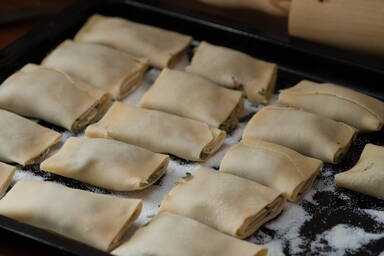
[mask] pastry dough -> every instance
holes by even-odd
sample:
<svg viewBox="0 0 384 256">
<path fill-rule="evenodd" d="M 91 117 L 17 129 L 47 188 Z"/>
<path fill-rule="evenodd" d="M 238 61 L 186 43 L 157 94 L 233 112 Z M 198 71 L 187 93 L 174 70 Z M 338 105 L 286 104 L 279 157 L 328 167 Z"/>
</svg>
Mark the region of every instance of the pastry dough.
<svg viewBox="0 0 384 256">
<path fill-rule="evenodd" d="M 267 103 L 272 95 L 276 84 L 277 74 L 277 65 L 256 59 L 250 56 L 238 51 L 223 47 L 212 45 L 206 42 L 202 42 L 197 48 L 194 56 L 190 65 L 186 67 L 186 71 L 202 76 L 225 87 L 233 89 L 240 88 L 242 87 L 249 100 L 258 103 Z"/>
<path fill-rule="evenodd" d="M 193 39 L 189 36 L 147 25 L 136 23 L 122 18 L 114 17 L 108 17 L 96 14 L 89 18 L 86 23 L 76 35 L 74 40 L 80 42 L 93 43 L 106 45 L 126 52 L 134 56 L 148 58 L 151 65 L 158 68 L 171 67 L 175 65 Z"/>
<path fill-rule="evenodd" d="M 226 135 L 224 131 L 210 127 L 206 124 L 193 120 L 153 110 L 132 107 L 126 104 L 115 102 L 103 118 L 99 122 L 88 127 L 85 132 L 87 137 L 111 138 L 148 149 L 154 152 L 163 153 L 168 153 L 189 160 L 198 161 L 202 161 L 206 159 L 220 148 Z"/>
<path fill-rule="evenodd" d="M 236 255 L 247 256 L 266 256 L 268 251 L 267 249 L 258 245 L 240 240 L 221 233 L 211 228 L 192 219 L 168 213 L 161 213 L 153 218 L 148 225 L 140 229 L 126 242 L 111 253 L 120 256 L 212 256 L 216 255 L 225 256 L 232 256 Z"/>
<path fill-rule="evenodd" d="M 66 40 L 55 49 L 42 61 L 42 65 L 63 71 L 73 77 L 86 82 L 95 87 L 104 91 L 111 93 L 115 99 L 120 99 L 127 95 L 136 89 L 147 67 L 147 61 L 136 59 L 125 53 L 102 45 L 91 44 L 74 42 L 70 40 Z"/>
<path fill-rule="evenodd" d="M 12 179 L 16 170 L 17 169 L 13 166 L 3 163 L 0 162 L 0 198 L 2 198 L 10 185 L 12 181 Z"/>
<path fill-rule="evenodd" d="M 300 108 L 306 111 L 311 112 L 339 121 L 346 123 L 364 132 L 381 130 L 384 120 L 384 102 L 358 92 L 338 86 L 330 84 L 320 84 L 308 81 L 303 81 L 293 87 L 282 91 L 279 96 L 279 102 L 282 104 L 295 107 Z"/>
<path fill-rule="evenodd" d="M 232 147 L 225 155 L 220 165 L 220 171 L 232 174 L 255 181 L 261 184 L 272 188 L 285 194 L 289 201 L 298 202 L 311 187 L 323 164 L 320 160 L 306 157 L 286 147 L 260 140 L 248 138 L 242 141 L 238 144 Z"/>
<path fill-rule="evenodd" d="M 151 88 L 145 94 L 139 104 L 142 107 L 161 111 L 200 121 L 208 124 L 214 127 L 226 130 L 230 130 L 236 127 L 238 120 L 243 112 L 244 104 L 241 92 L 230 90 L 219 86 L 205 79 L 190 73 L 174 70 L 164 69 Z"/>
<path fill-rule="evenodd" d="M 76 132 L 81 130 L 104 112 L 111 99 L 110 95 L 90 86 L 82 81 L 73 79 L 64 73 L 51 69 L 32 64 L 28 64 L 4 81 L 0 88 L 0 107 L 24 116 L 40 119 Z"/>
<path fill-rule="evenodd" d="M 199 168 L 176 185 L 164 198 L 160 207 L 160 212 L 169 212 L 191 218 L 210 226 L 224 233 L 241 238 L 246 238 L 256 231 L 261 225 L 277 216 L 282 211 L 285 201 L 284 195 L 270 188 L 249 180 L 233 175 L 217 171 L 207 168 Z"/>
<path fill-rule="evenodd" d="M 124 233 L 135 219 L 139 216 L 142 206 L 141 200 L 135 199 L 125 199 L 108 195 L 98 194 L 81 190 L 68 188 L 61 185 L 45 182 L 25 179 L 16 183 L 12 189 L 8 192 L 0 202 L 0 215 L 8 217 L 29 224 L 33 226 L 51 231 L 72 239 L 76 240 L 105 251 L 109 251 L 115 247 Z"/>
<path fill-rule="evenodd" d="M 348 189 L 372 196 L 380 199 L 384 199 L 384 186 L 383 188 L 384 180 L 384 147 L 371 144 L 367 144 L 364 149 L 359 160 L 353 168 L 348 171 L 340 173 L 335 176 L 335 181 L 337 185 Z"/>
<path fill-rule="evenodd" d="M 66 142 L 59 152 L 46 160 L 41 164 L 40 169 L 84 182 L 111 190 L 124 191 L 141 190 L 151 185 L 161 177 L 165 173 L 169 160 L 168 156 L 151 152 L 145 149 L 114 140 L 98 138 L 98 139 L 71 137 Z"/>
<path fill-rule="evenodd" d="M 288 16 L 290 4 L 291 0 L 199 0 L 199 1 L 221 7 L 235 8 L 254 9 L 270 14 L 277 16 L 282 16 L 286 17 Z"/>
<path fill-rule="evenodd" d="M 263 140 L 290 148 L 302 154 L 319 159 L 326 162 L 335 163 L 339 162 L 348 149 L 356 133 L 355 129 L 343 123 L 339 122 L 310 113 L 290 108 L 270 107 L 266 107 L 254 115 L 247 125 L 244 131 L 243 139 L 251 138 Z"/>
<path fill-rule="evenodd" d="M 7 162 L 14 162 L 23 165 L 31 164 L 43 154 L 47 152 L 50 147 L 60 141 L 61 134 L 47 128 L 41 126 L 34 122 L 7 111 L 3 110 L 0 110 L 0 161 Z"/>
</svg>

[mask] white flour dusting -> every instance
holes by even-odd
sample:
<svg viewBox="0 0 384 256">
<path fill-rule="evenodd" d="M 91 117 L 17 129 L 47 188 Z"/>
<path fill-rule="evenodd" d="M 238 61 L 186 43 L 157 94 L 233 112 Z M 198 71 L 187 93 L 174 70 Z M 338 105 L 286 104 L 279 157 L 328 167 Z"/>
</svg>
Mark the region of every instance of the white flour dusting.
<svg viewBox="0 0 384 256">
<path fill-rule="evenodd" d="M 330 230 L 318 235 L 314 241 L 311 246 L 313 251 L 321 252 L 324 247 L 328 246 L 332 248 L 331 250 L 325 253 L 319 253 L 319 255 L 328 255 L 333 256 L 344 255 L 347 253 L 352 253 L 358 249 L 369 243 L 370 241 L 379 239 L 384 238 L 384 233 L 379 234 L 375 234 L 369 233 L 360 228 L 357 228 L 349 225 L 339 224 L 334 227 Z"/>
<path fill-rule="evenodd" d="M 370 217 L 378 222 L 383 223 L 384 225 L 384 211 L 381 211 L 369 209 L 364 209 L 363 211 L 370 216 Z"/>
<path fill-rule="evenodd" d="M 333 179 L 336 169 L 332 166 L 326 165 L 322 170 L 313 188 L 299 204 L 287 203 L 285 209 L 281 215 L 266 224 L 248 240 L 255 243 L 263 245 L 268 248 L 271 256 L 294 255 L 342 255 L 346 253 L 356 252 L 363 247 L 379 239 L 384 238 L 384 203 L 377 202 L 361 207 L 353 202 L 357 200 L 359 204 L 364 204 L 365 198 L 360 199 L 346 191 L 336 188 Z M 178 159 L 171 159 L 166 174 L 159 182 L 143 191 L 122 193 L 118 193 L 101 189 L 85 184 L 75 185 L 59 177 L 37 170 L 33 171 L 18 169 L 12 183 L 24 178 L 51 181 L 85 189 L 98 193 L 108 193 L 119 197 L 138 198 L 143 199 L 143 210 L 141 215 L 127 234 L 125 240 L 141 225 L 147 223 L 158 211 L 158 206 L 163 198 L 180 178 L 184 176 L 186 172 L 191 172 L 198 167 L 200 163 L 195 163 Z M 229 148 L 240 140 L 244 127 L 253 114 L 262 108 L 262 105 L 255 105 L 246 100 L 245 105 L 245 112 L 237 129 L 227 136 L 223 146 L 214 156 L 200 165 L 209 167 L 218 168 L 222 158 Z M 123 100 L 124 103 L 136 106 L 142 96 L 150 87 L 161 72 L 156 69 L 150 69 L 146 74 L 139 88 L 133 93 Z M 84 136 L 80 134 L 74 134 L 67 131 L 63 133 L 62 145 L 70 136 Z M 343 214 L 348 218 L 352 218 L 356 223 L 343 224 Z M 177 69 L 183 69 L 188 62 L 186 56 Z M 276 105 L 277 94 L 275 94 L 269 105 Z M 362 146 L 367 142 L 363 140 L 356 142 L 357 146 Z M 366 231 L 362 226 L 369 225 L 370 229 Z M 352 152 L 355 160 L 359 153 Z M 58 149 L 54 149 L 49 155 L 54 154 Z M 367 221 L 367 223 L 357 223 Z M 337 222 L 333 221 L 338 218 Z M 383 252 L 380 256 L 384 256 Z"/>
</svg>

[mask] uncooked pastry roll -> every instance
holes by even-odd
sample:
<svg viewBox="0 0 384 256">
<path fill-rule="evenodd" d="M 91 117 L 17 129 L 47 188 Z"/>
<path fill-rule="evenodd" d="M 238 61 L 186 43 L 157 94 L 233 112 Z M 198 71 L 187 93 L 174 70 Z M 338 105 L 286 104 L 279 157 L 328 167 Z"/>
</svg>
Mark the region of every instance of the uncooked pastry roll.
<svg viewBox="0 0 384 256">
<path fill-rule="evenodd" d="M 8 217 L 28 224 L 33 226 L 51 231 L 72 239 L 76 240 L 105 251 L 109 251 L 117 246 L 120 239 L 134 220 L 140 215 L 142 204 L 141 200 L 135 199 L 127 199 L 106 195 L 98 194 L 81 190 L 68 188 L 64 186 L 46 182 L 25 179 L 16 183 L 10 191 L 0 201 L 0 215 Z"/>
<path fill-rule="evenodd" d="M 80 42 L 93 43 L 106 45 L 126 52 L 134 56 L 148 58 L 151 65 L 158 68 L 171 67 L 175 65 L 181 57 L 184 51 L 193 39 L 189 36 L 147 25 L 133 22 L 122 18 L 114 17 L 108 17 L 97 14 L 91 16 L 75 37 L 74 40 Z"/>
<path fill-rule="evenodd" d="M 48 151 L 55 144 L 60 141 L 61 134 L 40 125 L 32 121 L 19 116 L 10 112 L 4 110 L 0 110 L 0 161 L 16 163 L 23 165 L 31 164 L 40 158 L 39 157 Z"/>
<path fill-rule="evenodd" d="M 383 12 L 384 8 L 384 1 L 380 0 L 292 0 L 289 16 L 289 34 L 294 36 L 337 47 L 343 49 L 347 48 L 352 50 L 365 52 L 376 55 L 384 55 L 384 16 Z"/>
<path fill-rule="evenodd" d="M 272 188 L 285 194 L 290 201 L 296 202 L 300 200 L 311 187 L 323 164 L 320 160 L 303 156 L 295 151 L 280 145 L 270 143 L 265 141 L 248 138 L 230 148 L 224 157 L 220 165 L 220 171 L 232 174 L 255 181 L 261 184 Z"/>
<path fill-rule="evenodd" d="M 256 231 L 261 225 L 277 216 L 282 211 L 285 201 L 284 195 L 270 188 L 244 178 L 207 168 L 199 168 L 186 177 L 175 186 L 164 198 L 160 207 L 160 212 L 169 212 L 191 218 L 210 226 L 224 233 L 240 238 L 246 238 Z"/>
<path fill-rule="evenodd" d="M 10 185 L 12 181 L 12 179 L 16 170 L 17 169 L 13 166 L 3 163 L 0 162 L 0 198 L 2 198 Z"/>
<path fill-rule="evenodd" d="M 267 255 L 268 249 L 255 244 L 247 242 L 228 236 L 192 219 L 168 213 L 161 213 L 153 218 L 149 224 L 141 228 L 126 242 L 112 252 L 112 254 L 120 256 L 149 256 L 198 256 L 209 255 L 232 256 L 236 255 L 247 256 L 263 256 Z"/>
<path fill-rule="evenodd" d="M 242 88 L 249 100 L 258 103 L 267 103 L 273 93 L 276 84 L 277 74 L 277 65 L 275 64 L 259 60 L 252 57 L 241 52 L 233 50 L 228 48 L 212 45 L 203 41 L 195 50 L 195 54 L 190 65 L 186 67 L 186 71 L 202 76 L 225 87 L 233 89 Z"/>
<path fill-rule="evenodd" d="M 72 78 L 62 72 L 52 69 L 32 64 L 28 64 L 4 81 L 0 88 L 0 107 L 18 114 L 29 117 L 40 119 L 76 132 L 81 130 L 104 112 L 110 103 L 111 97 L 109 94 L 92 87 L 84 82 Z"/>
<path fill-rule="evenodd" d="M 381 101 L 367 95 L 342 87 L 330 84 L 320 84 L 308 81 L 303 81 L 292 87 L 286 90 L 282 90 L 279 96 L 279 102 L 282 104 L 295 107 L 300 108 L 306 111 L 311 112 L 339 121 L 346 123 L 364 132 L 381 130 L 384 120 L 384 102 Z"/>
<path fill-rule="evenodd" d="M 136 89 L 147 67 L 146 61 L 137 59 L 123 52 L 101 45 L 74 42 L 70 40 L 66 40 L 55 49 L 42 61 L 42 65 L 56 69 L 65 72 L 73 77 L 86 82 L 99 89 L 111 93 L 115 99 L 120 99 L 127 95 Z"/>
<path fill-rule="evenodd" d="M 154 152 L 163 153 L 169 153 L 184 159 L 196 161 L 203 161 L 218 150 L 223 143 L 226 133 L 216 128 L 213 128 L 201 122 L 153 110 L 133 107 L 119 102 L 115 102 L 103 118 L 98 122 L 88 127 L 85 132 L 86 136 L 97 138 L 110 138 L 114 139 L 145 148 Z"/>
<path fill-rule="evenodd" d="M 384 189 L 383 185 L 384 183 L 384 147 L 371 144 L 367 144 L 364 149 L 361 155 L 359 160 L 353 168 L 348 171 L 340 173 L 335 176 L 335 181 L 337 185 L 351 190 L 372 196 L 380 199 L 384 199 Z"/>
<path fill-rule="evenodd" d="M 319 159 L 326 162 L 335 163 L 339 162 L 347 151 L 357 131 L 348 125 L 323 117 L 314 114 L 291 108 L 269 107 L 265 107 L 254 115 L 245 128 L 243 135 L 243 139 L 254 138 L 281 145 L 292 149 L 302 154 Z"/>
<path fill-rule="evenodd" d="M 242 113 L 244 108 L 242 93 L 240 92 L 223 88 L 201 77 L 190 73 L 174 70 L 164 69 L 151 88 L 144 95 L 139 104 L 142 107 L 161 111 L 204 122 L 214 127 L 223 129 L 228 131 L 235 128 Z"/>
<path fill-rule="evenodd" d="M 111 190 L 124 191 L 141 190 L 151 185 L 161 177 L 165 173 L 169 159 L 168 155 L 157 154 L 142 148 L 114 140 L 98 138 L 98 139 L 71 137 L 65 143 L 58 153 L 47 159 L 41 164 L 40 169 L 84 182 Z"/>
<path fill-rule="evenodd" d="M 198 0 L 200 1 L 209 4 L 215 5 L 220 7 L 237 8 L 244 8 L 248 9 L 250 8 L 254 9 L 270 14 L 277 16 L 284 16 L 284 17 L 288 16 L 290 4 L 291 0 Z"/>
</svg>

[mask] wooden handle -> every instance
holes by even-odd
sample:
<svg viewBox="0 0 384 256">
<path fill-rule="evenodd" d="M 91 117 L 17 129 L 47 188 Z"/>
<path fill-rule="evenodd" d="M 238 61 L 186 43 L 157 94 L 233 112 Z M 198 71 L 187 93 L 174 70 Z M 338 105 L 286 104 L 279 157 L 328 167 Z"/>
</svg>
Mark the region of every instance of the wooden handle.
<svg viewBox="0 0 384 256">
<path fill-rule="evenodd" d="M 214 5 L 222 7 L 243 8 L 251 8 L 277 16 L 283 16 L 288 17 L 289 9 L 290 4 L 291 0 L 198 0 L 205 3 Z"/>
<path fill-rule="evenodd" d="M 345 48 L 377 55 L 384 55 L 384 0 L 292 0 L 289 18 L 289 34 L 298 37 L 341 48 Z"/>
</svg>

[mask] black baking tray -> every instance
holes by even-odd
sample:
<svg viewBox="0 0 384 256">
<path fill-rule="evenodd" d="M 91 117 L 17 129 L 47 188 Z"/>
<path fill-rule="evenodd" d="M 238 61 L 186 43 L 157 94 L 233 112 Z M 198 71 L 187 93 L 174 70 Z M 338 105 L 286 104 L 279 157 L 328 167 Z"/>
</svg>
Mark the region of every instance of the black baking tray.
<svg viewBox="0 0 384 256">
<path fill-rule="evenodd" d="M 282 42 L 261 34 L 256 30 L 243 24 L 234 23 L 229 20 L 158 1 L 110 0 L 89 0 L 76 3 L 49 20 L 42 26 L 33 30 L 6 48 L 0 51 L 0 82 L 29 62 L 38 63 L 53 49 L 65 39 L 72 38 L 89 16 L 96 13 L 112 16 L 121 16 L 139 22 L 191 35 L 197 40 L 203 40 L 240 50 L 256 57 L 279 64 L 278 89 L 289 87 L 303 79 L 308 79 L 320 82 L 332 82 L 347 86 L 384 100 L 384 90 L 381 85 L 384 81 L 384 70 L 362 65 L 343 59 L 336 58 L 331 54 L 319 53 L 316 49 Z M 109 254 L 64 237 L 0 216 L 0 229 L 5 232 L 9 232 L 32 239 L 55 249 L 58 255 L 66 253 L 76 255 L 109 255 Z M 336 223 L 358 223 L 369 230 L 373 228 L 376 224 L 350 212 L 348 207 L 339 207 L 343 202 L 339 201 L 330 194 L 317 195 L 322 201 L 324 206 L 308 225 L 302 229 L 302 234 L 309 239 L 313 238 L 318 231 L 325 230 Z M 357 160 L 366 142 L 384 145 L 384 139 L 383 132 L 377 132 L 366 135 L 359 135 L 346 158 L 341 164 L 334 166 L 333 173 L 349 169 Z M 352 194 L 356 201 L 353 207 L 369 207 L 373 209 L 384 210 L 384 201 L 379 200 L 352 192 L 344 191 Z M 366 245 L 370 252 L 381 252 L 384 248 L 384 238 L 372 244 Z M 340 209 L 333 214 L 329 216 L 330 209 Z M 315 252 L 308 251 L 305 255 L 316 255 Z M 47 124 L 43 124 L 49 127 L 58 129 Z M 379 232 L 384 232 L 384 228 Z"/>
</svg>

